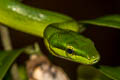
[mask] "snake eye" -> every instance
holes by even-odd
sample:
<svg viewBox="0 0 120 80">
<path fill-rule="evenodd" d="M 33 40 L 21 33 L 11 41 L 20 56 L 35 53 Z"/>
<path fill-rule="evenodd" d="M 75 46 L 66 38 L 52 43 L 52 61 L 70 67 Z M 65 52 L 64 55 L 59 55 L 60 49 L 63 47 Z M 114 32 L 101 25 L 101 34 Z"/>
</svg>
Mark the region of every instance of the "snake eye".
<svg viewBox="0 0 120 80">
<path fill-rule="evenodd" d="M 67 49 L 67 52 L 71 54 L 74 52 L 73 49 Z"/>
</svg>

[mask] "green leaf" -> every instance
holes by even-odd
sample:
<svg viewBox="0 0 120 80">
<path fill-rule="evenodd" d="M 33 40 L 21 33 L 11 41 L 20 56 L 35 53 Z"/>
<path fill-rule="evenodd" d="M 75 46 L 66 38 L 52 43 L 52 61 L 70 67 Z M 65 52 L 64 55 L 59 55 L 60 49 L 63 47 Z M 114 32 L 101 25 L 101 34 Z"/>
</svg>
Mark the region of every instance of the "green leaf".
<svg viewBox="0 0 120 80">
<path fill-rule="evenodd" d="M 19 65 L 18 67 L 18 71 L 20 79 L 21 80 L 28 80 L 28 78 L 27 74 L 26 67 L 22 65 Z"/>
<path fill-rule="evenodd" d="M 13 62 L 23 51 L 23 49 L 19 50 L 9 51 L 0 51 L 0 80 L 2 80 L 9 68 Z"/>
<path fill-rule="evenodd" d="M 98 18 L 91 20 L 80 21 L 80 23 L 85 24 L 90 24 L 97 25 L 101 26 L 114 28 L 119 29 L 120 29 L 120 15 L 109 15 L 111 16 L 106 16 Z"/>
<path fill-rule="evenodd" d="M 116 67 L 104 66 L 100 66 L 99 70 L 104 74 L 110 78 L 114 80 L 120 80 L 120 67 Z"/>
<path fill-rule="evenodd" d="M 11 72 L 12 71 L 8 70 L 3 79 L 4 80 L 13 80 L 11 73 Z"/>
<path fill-rule="evenodd" d="M 77 80 L 111 80 L 111 79 L 107 77 L 98 70 L 95 68 L 91 66 L 84 65 L 80 65 L 77 71 L 78 75 L 77 79 L 78 78 Z"/>
</svg>

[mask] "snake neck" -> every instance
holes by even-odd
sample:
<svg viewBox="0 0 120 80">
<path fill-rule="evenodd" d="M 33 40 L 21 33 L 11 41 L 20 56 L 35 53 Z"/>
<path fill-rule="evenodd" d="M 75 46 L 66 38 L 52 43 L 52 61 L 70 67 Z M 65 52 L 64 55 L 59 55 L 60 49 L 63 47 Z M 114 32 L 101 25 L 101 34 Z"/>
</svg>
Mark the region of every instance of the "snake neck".
<svg viewBox="0 0 120 80">
<path fill-rule="evenodd" d="M 47 40 L 51 39 L 49 38 L 53 36 L 52 35 L 61 33 L 65 32 L 70 31 L 78 32 L 79 30 L 79 26 L 77 22 L 73 20 L 69 20 L 69 21 L 59 23 L 55 23 L 48 25 L 44 31 L 44 36 Z M 58 35 L 58 37 L 59 37 L 59 36 Z"/>
<path fill-rule="evenodd" d="M 14 29 L 25 32 L 35 35 L 42 37 L 44 37 L 43 34 L 43 33 L 45 29 L 49 24 L 58 23 L 64 22 L 70 20 L 72 20 L 72 18 L 65 15 L 54 12 L 53 12 L 46 10 L 34 8 L 23 4 L 18 1 L 20 0 L 0 0 L 0 23 L 5 24 Z"/>
</svg>

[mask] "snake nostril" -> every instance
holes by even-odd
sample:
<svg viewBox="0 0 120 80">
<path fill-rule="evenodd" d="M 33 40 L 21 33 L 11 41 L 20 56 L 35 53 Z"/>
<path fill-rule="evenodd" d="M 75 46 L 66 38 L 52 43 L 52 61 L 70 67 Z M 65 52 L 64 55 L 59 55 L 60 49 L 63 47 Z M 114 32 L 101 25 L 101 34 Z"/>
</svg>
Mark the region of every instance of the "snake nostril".
<svg viewBox="0 0 120 80">
<path fill-rule="evenodd" d="M 97 63 L 99 60 L 100 59 L 97 59 L 93 60 L 93 63 Z"/>
</svg>

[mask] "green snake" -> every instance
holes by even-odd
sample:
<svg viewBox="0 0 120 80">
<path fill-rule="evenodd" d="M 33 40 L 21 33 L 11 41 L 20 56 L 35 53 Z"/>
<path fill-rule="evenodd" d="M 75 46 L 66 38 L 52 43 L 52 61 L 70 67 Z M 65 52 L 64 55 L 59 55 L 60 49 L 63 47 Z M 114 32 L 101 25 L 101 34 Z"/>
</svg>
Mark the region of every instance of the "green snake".
<svg viewBox="0 0 120 80">
<path fill-rule="evenodd" d="M 53 12 L 46 10 L 34 8 L 23 4 L 18 0 L 0 0 L 0 23 L 7 25 L 12 28 L 17 30 L 21 31 L 38 36 L 44 39 L 44 41 L 47 47 L 53 55 L 69 60 L 77 62 L 84 64 L 94 64 L 98 62 L 100 58 L 100 56 L 94 45 L 94 43 L 89 39 L 85 37 L 80 34 L 81 27 L 76 20 L 75 20 L 68 16 L 54 12 Z"/>
</svg>

